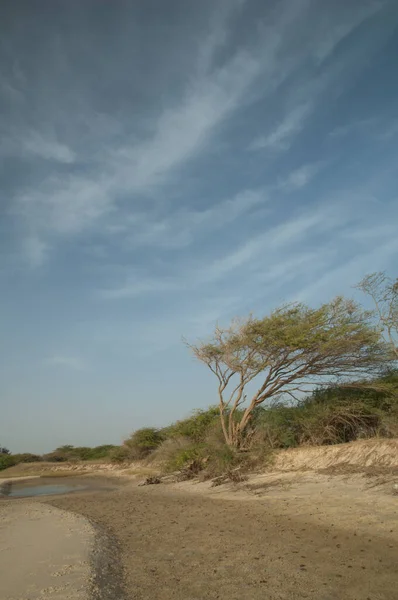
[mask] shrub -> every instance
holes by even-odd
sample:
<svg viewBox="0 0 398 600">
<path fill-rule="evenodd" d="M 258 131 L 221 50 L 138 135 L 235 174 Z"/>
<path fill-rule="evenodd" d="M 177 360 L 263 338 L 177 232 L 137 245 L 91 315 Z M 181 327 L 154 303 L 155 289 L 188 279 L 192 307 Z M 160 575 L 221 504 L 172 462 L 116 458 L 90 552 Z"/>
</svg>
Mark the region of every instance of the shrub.
<svg viewBox="0 0 398 600">
<path fill-rule="evenodd" d="M 159 447 L 164 440 L 164 434 L 159 430 L 155 428 L 143 428 L 134 432 L 128 439 L 124 441 L 124 445 L 127 446 L 133 459 L 141 459 L 146 457 Z"/>
<path fill-rule="evenodd" d="M 43 455 L 43 460 L 49 462 L 66 462 L 68 461 L 68 457 L 63 453 L 58 451 L 54 451 L 47 454 Z"/>
<path fill-rule="evenodd" d="M 291 407 L 281 404 L 277 404 L 267 409 L 263 408 L 257 411 L 254 417 L 253 425 L 255 429 L 254 443 L 258 446 L 263 445 L 271 449 L 284 448 L 290 448 L 298 445 L 297 432 L 297 421 L 299 408 L 295 407 Z"/>
<path fill-rule="evenodd" d="M 180 436 L 167 439 L 155 450 L 151 456 L 151 462 L 157 463 L 161 464 L 165 472 L 172 472 L 182 469 L 188 461 L 195 459 L 199 457 L 199 447 L 187 437 Z"/>
<path fill-rule="evenodd" d="M 121 463 L 126 461 L 131 460 L 131 452 L 128 446 L 123 445 L 121 446 L 115 446 L 110 452 L 109 457 L 112 462 Z"/>
<path fill-rule="evenodd" d="M 247 454 L 239 453 L 227 446 L 223 436 L 219 420 L 207 428 L 207 436 L 201 441 L 196 441 L 186 436 L 172 437 L 164 441 L 152 455 L 151 460 L 161 465 L 164 472 L 181 472 L 184 478 L 189 478 L 200 473 L 202 479 L 208 479 L 222 474 L 247 461 Z"/>
<path fill-rule="evenodd" d="M 3 470 L 12 466 L 22 463 L 30 463 L 37 462 L 42 460 L 41 456 L 29 453 L 25 453 L 15 454 L 14 455 L 1 453 L 0 456 L 0 470 Z"/>
<path fill-rule="evenodd" d="M 178 421 L 168 427 L 163 429 L 162 432 L 165 438 L 185 437 L 193 440 L 197 442 L 203 441 L 211 427 L 220 420 L 219 411 L 218 407 L 208 407 L 208 410 L 196 410 L 191 416 L 186 419 Z"/>
<path fill-rule="evenodd" d="M 110 457 L 111 452 L 116 448 L 117 448 L 117 446 L 108 444 L 109 445 L 102 445 L 91 448 L 89 460 L 97 460 Z"/>
<path fill-rule="evenodd" d="M 15 464 L 25 463 L 29 463 L 38 462 L 42 460 L 41 456 L 29 453 L 20 453 L 22 454 L 17 454 L 13 455 L 14 461 L 15 459 Z"/>
<path fill-rule="evenodd" d="M 9 454 L 2 453 L 1 455 L 0 453 L 0 471 L 6 469 L 15 465 L 16 464 L 14 456 Z"/>
<path fill-rule="evenodd" d="M 93 448 L 91 447 L 75 447 L 71 445 L 65 445 L 60 447 L 59 447 L 52 452 L 44 456 L 45 460 L 52 462 L 79 461 L 97 460 L 109 457 L 110 453 L 115 447 L 114 445 L 101 445 Z"/>
</svg>

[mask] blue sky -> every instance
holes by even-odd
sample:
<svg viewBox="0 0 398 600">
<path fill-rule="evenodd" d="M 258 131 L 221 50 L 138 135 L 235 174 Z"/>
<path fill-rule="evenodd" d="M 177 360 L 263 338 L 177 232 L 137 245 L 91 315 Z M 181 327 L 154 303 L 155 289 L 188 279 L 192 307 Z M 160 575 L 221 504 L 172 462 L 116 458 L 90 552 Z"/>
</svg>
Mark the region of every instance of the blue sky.
<svg viewBox="0 0 398 600">
<path fill-rule="evenodd" d="M 0 122 L 0 242 L 1 402 L 0 442 L 15 451 L 48 451 L 61 444 L 88 445 L 117 442 L 142 425 L 162 425 L 216 401 L 212 375 L 193 361 L 180 340 L 208 336 L 217 321 L 227 323 L 234 315 L 263 314 L 284 301 L 302 300 L 315 305 L 338 294 L 356 295 L 351 287 L 367 272 L 382 269 L 396 275 L 398 204 L 397 190 L 398 94 L 398 5 L 395 0 L 307 1 L 204 0 L 200 2 L 148 0 L 112 2 L 97 0 L 79 2 L 6 0 L 1 5 Z"/>
</svg>

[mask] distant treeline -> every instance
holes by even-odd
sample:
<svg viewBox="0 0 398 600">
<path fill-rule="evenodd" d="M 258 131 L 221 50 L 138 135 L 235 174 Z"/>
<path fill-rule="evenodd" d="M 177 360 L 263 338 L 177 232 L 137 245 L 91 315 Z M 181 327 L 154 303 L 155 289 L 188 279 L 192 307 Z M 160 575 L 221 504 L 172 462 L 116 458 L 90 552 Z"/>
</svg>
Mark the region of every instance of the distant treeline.
<svg viewBox="0 0 398 600">
<path fill-rule="evenodd" d="M 53 463 L 80 461 L 101 460 L 109 458 L 111 451 L 118 447 L 114 445 L 102 445 L 94 447 L 75 447 L 71 445 L 64 445 L 47 454 L 39 455 L 28 453 L 12 454 L 7 448 L 0 448 L 0 470 L 22 463 L 47 462 L 55 462 Z"/>
</svg>

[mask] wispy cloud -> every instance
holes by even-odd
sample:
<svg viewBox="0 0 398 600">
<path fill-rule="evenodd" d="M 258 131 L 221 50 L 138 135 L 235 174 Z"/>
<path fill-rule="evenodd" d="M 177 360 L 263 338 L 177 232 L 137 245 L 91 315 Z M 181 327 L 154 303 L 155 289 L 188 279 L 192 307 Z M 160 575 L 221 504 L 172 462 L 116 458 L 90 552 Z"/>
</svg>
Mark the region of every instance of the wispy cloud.
<svg viewBox="0 0 398 600">
<path fill-rule="evenodd" d="M 194 239 L 204 234 L 208 235 L 232 224 L 240 218 L 250 214 L 258 209 L 264 210 L 269 201 L 269 194 L 266 187 L 257 189 L 248 189 L 238 193 L 232 197 L 215 202 L 208 208 L 194 210 L 184 207 L 176 209 L 171 215 L 163 214 L 159 216 L 145 213 L 135 214 L 123 223 L 110 224 L 108 229 L 111 234 L 126 236 L 126 244 L 131 247 L 138 246 L 158 246 L 172 248 L 185 247 L 192 243 Z"/>
<path fill-rule="evenodd" d="M 261 60 L 245 53 L 238 52 L 227 65 L 208 78 L 196 82 L 179 105 L 164 111 L 158 121 L 150 140 L 131 146 L 114 149 L 103 158 L 104 163 L 99 172 L 92 176 L 71 175 L 66 177 L 53 176 L 43 182 L 38 190 L 26 192 L 16 198 L 14 212 L 24 219 L 36 236 L 48 241 L 52 234 L 70 235 L 81 231 L 106 213 L 116 208 L 118 199 L 126 194 L 149 193 L 184 163 L 190 160 L 206 143 L 217 125 L 238 106 L 241 98 L 261 69 Z M 58 158 L 67 156 L 58 147 Z M 41 152 L 50 150 L 41 146 Z"/>
<path fill-rule="evenodd" d="M 304 187 L 317 175 L 320 170 L 325 164 L 322 162 L 318 162 L 316 163 L 303 165 L 297 169 L 290 172 L 285 178 L 280 180 L 278 184 L 278 188 L 287 191 L 292 191 L 297 190 Z"/>
<path fill-rule="evenodd" d="M 348 2 L 342 15 L 344 20 L 331 25 L 326 10 L 324 14 L 324 28 L 322 32 L 322 39 L 315 52 L 316 59 L 318 64 L 324 62 L 347 37 L 365 21 L 379 12 L 387 4 L 382 0 L 377 0 L 369 2 L 362 2 L 360 6 L 353 3 L 351 6 Z"/>
<path fill-rule="evenodd" d="M 57 163 L 70 164 L 74 163 L 77 157 L 74 151 L 65 144 L 61 143 L 53 136 L 43 134 L 37 131 L 23 132 L 16 131 L 3 135 L 0 147 L 0 155 L 4 157 L 9 156 L 13 157 L 34 158 L 39 158 L 48 161 Z"/>
<path fill-rule="evenodd" d="M 280 151 L 289 149 L 296 135 L 302 130 L 311 111 L 311 103 L 305 103 L 295 107 L 290 111 L 286 115 L 275 127 L 271 132 L 264 136 L 257 137 L 249 146 L 249 150 L 263 150 Z"/>
<path fill-rule="evenodd" d="M 93 19 L 92 3 L 66 2 L 61 14 L 49 10 L 43 20 L 28 0 L 22 12 L 14 2 L 1 22 L 0 85 L 0 268 L 3 354 L 1 383 L 15 408 L 12 422 L 7 414 L 5 426 L 26 444 L 29 435 L 43 437 L 39 423 L 48 423 L 48 409 L 56 386 L 58 401 L 52 429 L 55 446 L 62 442 L 68 422 L 74 445 L 88 442 L 86 420 L 96 414 L 90 445 L 96 445 L 108 440 L 113 422 L 115 442 L 134 412 L 137 427 L 165 422 L 208 401 L 208 387 L 181 344 L 181 337 L 202 338 L 212 331 L 217 321 L 226 326 L 234 315 L 265 315 L 288 300 L 303 300 L 315 306 L 337 294 L 351 294 L 351 287 L 368 270 L 396 270 L 398 210 L 396 180 L 396 84 L 392 55 L 397 19 L 396 0 L 356 0 L 332 2 L 305 0 L 186 2 L 171 0 L 154 12 L 146 2 L 105 2 Z M 38 426 L 19 431 L 17 409 L 31 410 Z M 79 411 L 69 411 L 67 399 L 79 405 Z M 187 381 L 193 392 L 186 398 Z M 109 398 L 116 399 L 110 411 Z"/>
<path fill-rule="evenodd" d="M 62 144 L 53 139 L 45 138 L 41 135 L 37 133 L 32 133 L 31 135 L 22 141 L 22 152 L 43 158 L 44 159 L 57 161 L 61 163 L 73 163 L 76 157 L 74 152 L 69 147 L 64 144 Z"/>
<path fill-rule="evenodd" d="M 84 362 L 80 358 L 71 356 L 61 355 L 55 355 L 44 359 L 43 363 L 48 366 L 64 368 L 79 371 L 85 370 L 86 366 Z"/>
<path fill-rule="evenodd" d="M 143 273 L 135 273 L 127 276 L 127 281 L 119 285 L 99 291 L 100 296 L 107 299 L 133 298 L 142 294 L 165 292 L 175 292 L 188 289 L 192 290 L 219 283 L 242 272 L 246 274 L 262 271 L 270 261 L 284 257 L 301 241 L 314 232 L 318 235 L 332 230 L 344 221 L 346 213 L 336 207 L 325 205 L 303 213 L 295 211 L 292 218 L 267 229 L 241 244 L 225 255 L 201 264 L 196 261 L 189 261 L 185 266 L 172 276 L 164 277 L 160 276 L 149 278 Z"/>
<path fill-rule="evenodd" d="M 272 23 L 263 24 L 247 43 L 231 50 L 231 21 L 245 5 L 238 1 L 224 4 L 213 19 L 206 37 L 208 44 L 198 43 L 199 52 L 186 85 L 173 100 L 166 103 L 157 114 L 153 114 L 141 134 L 128 132 L 122 136 L 123 124 L 112 127 L 113 135 L 104 123 L 103 138 L 100 128 L 96 135 L 101 142 L 93 155 L 86 156 L 61 138 L 52 138 L 37 130 L 21 143 L 21 151 L 67 165 L 86 163 L 84 169 L 78 168 L 72 172 L 53 174 L 43 179 L 32 189 L 19 191 L 14 200 L 14 214 L 18 216 L 22 236 L 28 236 L 40 240 L 48 248 L 48 252 L 29 256 L 30 263 L 36 266 L 48 256 L 57 239 L 70 238 L 92 227 L 116 231 L 120 225 L 125 228 L 129 220 L 125 214 L 135 212 L 135 204 L 147 198 L 160 200 L 167 186 L 176 180 L 183 167 L 202 155 L 232 116 L 260 94 L 265 98 L 272 93 L 312 55 L 321 56 L 323 60 L 332 53 L 334 46 L 363 20 L 362 10 L 351 18 L 344 31 L 337 29 L 321 50 L 322 35 L 317 33 L 312 44 L 302 44 L 290 55 L 286 54 L 286 44 L 298 27 L 307 28 L 306 13 L 309 4 L 304 0 L 293 4 L 288 2 L 272 14 Z M 290 148 L 295 138 L 304 128 L 314 109 L 319 90 L 328 86 L 328 76 L 321 83 L 304 81 L 286 103 L 286 112 L 270 131 L 254 140 L 250 149 L 266 149 L 279 152 Z M 143 241 L 156 237 L 156 232 L 168 231 L 168 223 L 152 223 L 153 236 L 150 231 L 134 237 Z M 103 217 L 112 214 L 112 224 L 104 223 Z M 102 127 L 100 120 L 95 118 L 97 129 Z M 86 122 L 85 129 L 96 130 Z"/>
<path fill-rule="evenodd" d="M 382 241 L 376 250 L 360 252 L 355 255 L 350 260 L 341 262 L 338 266 L 334 266 L 330 265 L 328 270 L 317 280 L 312 282 L 294 294 L 294 300 L 309 302 L 314 303 L 314 302 L 327 301 L 332 295 L 341 293 L 341 282 L 349 282 L 352 287 L 358 282 L 368 273 L 384 269 L 386 262 L 389 262 L 398 252 L 398 238 L 391 238 L 386 241 Z"/>
<path fill-rule="evenodd" d="M 364 119 L 354 120 L 350 120 L 350 122 L 339 126 L 333 129 L 328 135 L 332 138 L 343 138 L 353 133 L 358 134 L 374 133 L 375 127 L 380 127 L 381 123 L 380 116 L 377 117 L 371 117 Z"/>
</svg>

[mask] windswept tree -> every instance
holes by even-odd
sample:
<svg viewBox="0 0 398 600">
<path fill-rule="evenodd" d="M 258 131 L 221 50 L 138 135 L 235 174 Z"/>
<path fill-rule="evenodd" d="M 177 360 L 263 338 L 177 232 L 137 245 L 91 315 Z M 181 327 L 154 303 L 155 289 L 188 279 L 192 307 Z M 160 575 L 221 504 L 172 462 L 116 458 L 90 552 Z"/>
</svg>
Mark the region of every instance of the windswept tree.
<svg viewBox="0 0 398 600">
<path fill-rule="evenodd" d="M 315 385 L 335 384 L 350 379 L 377 375 L 390 356 L 379 332 L 369 321 L 369 313 L 364 311 L 351 300 L 338 297 L 331 302 L 314 309 L 302 304 L 291 304 L 281 307 L 262 319 L 258 319 L 251 316 L 243 320 L 235 320 L 227 330 L 217 327 L 211 340 L 207 342 L 188 345 L 195 357 L 206 365 L 217 378 L 221 423 L 226 442 L 232 448 L 245 449 L 250 441 L 250 423 L 254 410 L 263 403 L 281 395 L 286 395 L 295 398 L 302 392 L 307 391 Z M 257 390 L 247 400 L 247 390 L 252 387 Z"/>
<path fill-rule="evenodd" d="M 374 304 L 376 313 L 383 335 L 398 360 L 398 278 L 394 280 L 387 276 L 385 272 L 376 272 L 366 276 L 356 287 L 372 298 Z"/>
</svg>

